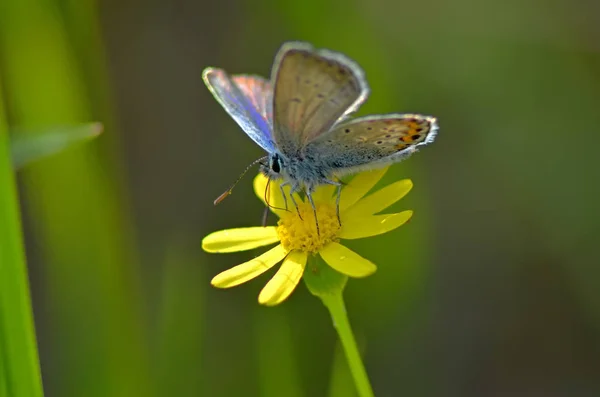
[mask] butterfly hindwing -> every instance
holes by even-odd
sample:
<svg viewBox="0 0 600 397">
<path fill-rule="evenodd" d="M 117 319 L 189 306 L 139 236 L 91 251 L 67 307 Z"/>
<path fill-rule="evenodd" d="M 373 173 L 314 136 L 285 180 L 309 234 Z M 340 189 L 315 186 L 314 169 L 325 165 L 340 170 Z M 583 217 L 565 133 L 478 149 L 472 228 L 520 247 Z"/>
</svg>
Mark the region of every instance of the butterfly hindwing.
<svg viewBox="0 0 600 397">
<path fill-rule="evenodd" d="M 391 114 L 385 115 L 363 117 L 341 123 L 326 134 L 320 136 L 305 148 L 305 155 L 320 164 L 331 173 L 338 175 L 347 174 L 366 169 L 376 168 L 400 161 L 414 152 L 418 146 L 427 144 L 433 141 L 438 129 L 436 119 L 432 117 L 413 114 Z"/>
<path fill-rule="evenodd" d="M 362 71 L 358 65 L 344 55 L 330 51 L 313 49 L 310 45 L 302 43 L 287 43 L 280 50 L 276 58 L 272 76 L 274 85 L 273 120 L 275 142 L 284 154 L 293 154 L 320 135 L 326 132 L 338 121 L 357 109 L 367 97 L 369 90 Z"/>
<path fill-rule="evenodd" d="M 275 149 L 272 137 L 272 112 L 269 104 L 272 100 L 272 90 L 269 82 L 259 77 L 242 75 L 230 77 L 224 70 L 216 68 L 206 68 L 203 73 L 203 80 L 215 98 L 250 138 L 265 150 L 271 152 Z"/>
</svg>

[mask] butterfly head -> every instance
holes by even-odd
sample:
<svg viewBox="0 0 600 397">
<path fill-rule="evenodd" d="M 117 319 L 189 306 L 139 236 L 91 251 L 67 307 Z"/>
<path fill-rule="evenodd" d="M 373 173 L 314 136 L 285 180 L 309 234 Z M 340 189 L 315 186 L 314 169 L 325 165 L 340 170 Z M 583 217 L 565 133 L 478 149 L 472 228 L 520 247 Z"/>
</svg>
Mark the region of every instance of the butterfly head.
<svg viewBox="0 0 600 397">
<path fill-rule="evenodd" d="M 281 155 L 277 153 L 274 153 L 265 158 L 265 159 L 260 166 L 260 171 L 267 177 L 273 179 L 278 179 L 282 177 L 282 173 L 284 169 L 285 165 L 285 161 Z"/>
</svg>

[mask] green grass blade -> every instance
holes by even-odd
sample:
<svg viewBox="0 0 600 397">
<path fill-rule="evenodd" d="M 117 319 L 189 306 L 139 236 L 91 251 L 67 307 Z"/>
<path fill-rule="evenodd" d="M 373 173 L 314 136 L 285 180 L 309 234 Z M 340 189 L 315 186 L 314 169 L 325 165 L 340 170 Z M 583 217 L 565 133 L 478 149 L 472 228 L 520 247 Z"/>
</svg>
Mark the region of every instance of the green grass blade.
<svg viewBox="0 0 600 397">
<path fill-rule="evenodd" d="M 157 338 L 154 344 L 157 350 L 155 364 L 158 396 L 201 396 L 205 373 L 201 369 L 204 350 L 203 337 L 205 325 L 202 321 L 206 302 L 205 268 L 198 264 L 198 258 L 187 248 L 183 242 L 173 238 L 173 242 L 169 245 L 166 259 L 160 279 L 161 287 L 157 326 Z"/>
<path fill-rule="evenodd" d="M 118 162 L 108 153 L 114 142 L 107 136 L 102 145 L 78 145 L 60 155 L 28 168 L 22 175 L 23 196 L 31 226 L 31 238 L 36 242 L 36 253 L 40 260 L 40 302 L 44 309 L 38 321 L 45 342 L 44 357 L 48 394 L 63 396 L 104 397 L 108 396 L 151 397 L 155 392 L 148 368 L 150 364 L 141 294 L 138 264 L 129 212 L 124 207 L 124 198 L 117 181 L 121 174 Z M 94 103 L 93 98 L 105 98 L 108 85 L 98 86 L 90 90 L 91 83 L 101 71 L 94 70 L 87 79 L 82 65 L 103 65 L 102 44 L 92 32 L 98 24 L 97 7 L 93 1 L 64 2 L 40 0 L 3 0 L 0 9 L 0 68 L 5 76 L 5 95 L 11 123 L 34 131 L 42 125 L 73 125 L 91 119 L 93 114 L 104 120 L 111 120 L 106 103 Z M 77 53 L 72 41 L 75 35 L 87 52 Z M 67 30 L 69 18 L 79 22 L 74 26 L 81 31 Z"/>
<path fill-rule="evenodd" d="M 336 347 L 334 357 L 328 393 L 328 397 L 357 397 L 357 394 L 343 349 L 339 343 Z"/>
<path fill-rule="evenodd" d="M 259 395 L 263 397 L 275 397 L 279 396 L 294 397 L 305 397 L 296 355 L 294 350 L 293 335 L 290 324 L 288 311 L 283 307 L 266 310 L 262 307 L 255 308 L 254 333 L 256 342 L 258 362 Z"/>
<path fill-rule="evenodd" d="M 17 169 L 36 161 L 57 153 L 76 143 L 96 137 L 102 132 L 103 127 L 101 123 L 88 123 L 79 125 L 52 127 L 40 132 L 32 133 L 26 131 L 14 130 L 11 131 L 11 152 L 14 169 Z"/>
<path fill-rule="evenodd" d="M 27 270 L 21 233 L 20 215 L 9 147 L 9 139 L 3 112 L 3 105 L 0 97 L 0 182 L 0 260 L 0 371 L 0 392 L 2 396 L 13 396 L 34 397 L 43 395 L 33 318 L 29 293 Z"/>
</svg>

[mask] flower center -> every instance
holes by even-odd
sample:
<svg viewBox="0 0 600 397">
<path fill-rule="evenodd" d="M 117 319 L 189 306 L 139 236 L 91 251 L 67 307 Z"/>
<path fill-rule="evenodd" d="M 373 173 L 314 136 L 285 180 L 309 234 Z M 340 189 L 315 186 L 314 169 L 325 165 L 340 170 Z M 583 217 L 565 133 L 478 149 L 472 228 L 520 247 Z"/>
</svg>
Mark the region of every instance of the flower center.
<svg viewBox="0 0 600 397">
<path fill-rule="evenodd" d="M 315 253 L 331 241 L 337 241 L 337 235 L 340 229 L 335 207 L 327 204 L 316 204 L 316 209 L 319 231 L 317 233 L 317 222 L 315 218 L 313 209 L 309 203 L 298 203 L 298 212 L 293 209 L 278 221 L 277 233 L 283 246 L 287 251 L 298 250 Z"/>
</svg>

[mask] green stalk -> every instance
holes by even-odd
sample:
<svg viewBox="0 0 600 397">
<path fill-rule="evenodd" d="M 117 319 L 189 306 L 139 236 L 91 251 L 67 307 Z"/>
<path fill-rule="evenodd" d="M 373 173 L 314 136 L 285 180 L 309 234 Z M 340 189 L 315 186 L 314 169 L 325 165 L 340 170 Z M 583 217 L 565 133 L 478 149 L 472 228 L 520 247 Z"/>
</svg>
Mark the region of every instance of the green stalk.
<svg viewBox="0 0 600 397">
<path fill-rule="evenodd" d="M 36 337 L 32 312 L 26 264 L 21 231 L 20 214 L 10 151 L 9 138 L 3 110 L 2 97 L 0 100 L 0 291 L 0 394 L 11 396 L 36 397 L 43 395 L 43 391 L 37 350 Z"/>
<path fill-rule="evenodd" d="M 307 268 L 303 275 L 303 279 L 311 293 L 321 299 L 329 311 L 332 318 L 334 327 L 338 333 L 359 397 L 373 397 L 374 395 L 371 385 L 359 352 L 348 318 L 343 298 L 343 291 L 346 285 L 348 277 L 336 271 L 330 267 L 318 256 L 309 256 Z"/>
<path fill-rule="evenodd" d="M 367 373 L 361 358 L 351 326 L 349 322 L 343 298 L 342 291 L 338 293 L 320 296 L 323 302 L 329 311 L 332 318 L 334 327 L 338 334 L 353 378 L 360 397 L 373 397 L 374 395 Z"/>
</svg>

